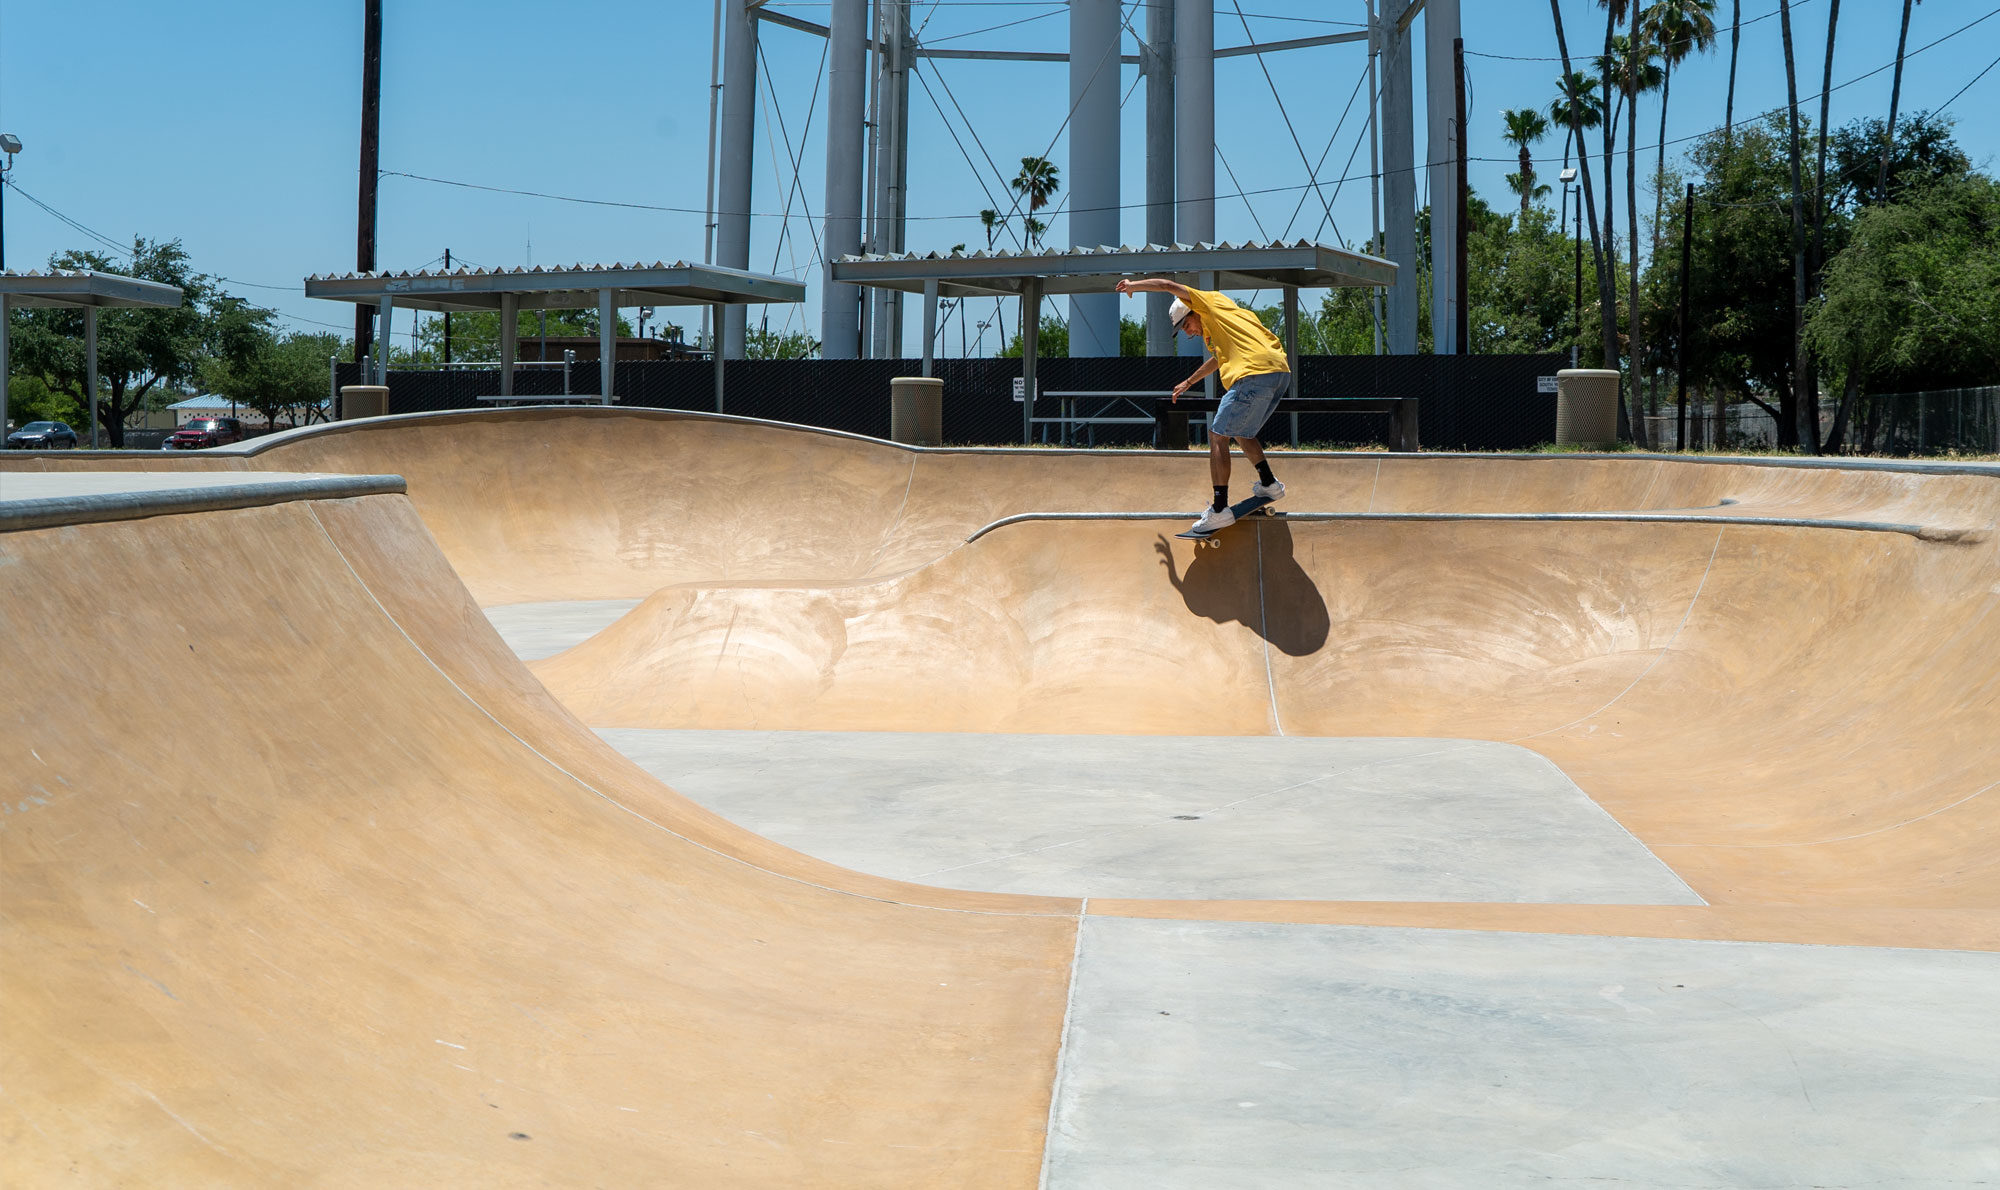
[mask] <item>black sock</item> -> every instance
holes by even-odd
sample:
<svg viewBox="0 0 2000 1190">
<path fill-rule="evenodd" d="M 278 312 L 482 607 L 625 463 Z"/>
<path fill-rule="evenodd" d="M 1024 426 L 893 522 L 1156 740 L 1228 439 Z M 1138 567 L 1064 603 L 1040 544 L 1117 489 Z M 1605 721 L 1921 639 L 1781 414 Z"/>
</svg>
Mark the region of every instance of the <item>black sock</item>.
<svg viewBox="0 0 2000 1190">
<path fill-rule="evenodd" d="M 1213 490 L 1214 494 L 1212 507 L 1212 511 L 1220 511 L 1228 507 L 1227 485 L 1215 486 Z"/>
<path fill-rule="evenodd" d="M 1254 465 L 1263 484 L 1270 486 L 1276 482 L 1267 460 L 1261 460 Z"/>
</svg>

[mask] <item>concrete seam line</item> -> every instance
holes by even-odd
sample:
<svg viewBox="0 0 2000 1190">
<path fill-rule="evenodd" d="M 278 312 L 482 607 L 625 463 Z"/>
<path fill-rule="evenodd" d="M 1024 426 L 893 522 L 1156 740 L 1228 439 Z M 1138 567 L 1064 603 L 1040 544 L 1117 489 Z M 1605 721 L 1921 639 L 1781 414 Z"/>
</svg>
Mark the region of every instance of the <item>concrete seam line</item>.
<svg viewBox="0 0 2000 1190">
<path fill-rule="evenodd" d="M 1257 569 L 1260 621 L 1259 637 L 1262 648 L 1272 722 L 1279 736 L 1285 736 L 1270 658 L 1270 643 L 1268 637 L 1269 622 L 1265 591 L 1262 540 L 1266 526 L 1259 523 L 1256 534 L 1257 550 L 1256 565 Z"/>
<path fill-rule="evenodd" d="M 1671 650 L 1680 635 L 1690 621 L 1713 568 L 1727 525 L 1718 528 L 1716 539 L 1703 575 L 1690 598 L 1681 622 L 1666 642 L 1660 646 L 1651 662 L 1637 675 L 1627 687 L 1597 709 L 1568 723 L 1505 741 L 1516 744 L 1577 726 L 1604 713 L 1623 698 L 1652 672 Z"/>
<path fill-rule="evenodd" d="M 0 501 L 0 532 L 7 532 L 257 507 L 291 502 L 406 493 L 407 487 L 401 475 L 340 475 L 314 479 L 253 481 L 194 488 L 127 492 Z"/>
<path fill-rule="evenodd" d="M 1056 1133 L 1068 1049 L 1070 1044 L 1084 928 L 1088 915 L 1088 897 L 1083 897 L 1075 918 L 1075 935 L 1067 989 L 1064 1015 L 1059 1037 L 1050 1094 L 1050 1100 L 1044 1135 L 1041 1169 L 1038 1184 L 1039 1190 L 1047 1190 L 1049 1183 L 1050 1138 Z"/>
<path fill-rule="evenodd" d="M 467 691 L 411 636 L 354 567 L 317 514 L 308 504 L 307 513 L 363 591 L 387 621 L 425 662 L 467 703 L 527 751 L 585 791 L 659 831 L 717 857 L 781 880 L 841 896 L 916 909 L 969 915 L 1035 918 L 1066 917 L 1068 913 L 1012 912 L 984 909 L 962 909 L 924 904 L 837 888 L 762 866 L 692 838 L 634 809 L 570 770 L 534 746 Z"/>
<path fill-rule="evenodd" d="M 1377 459 L 1371 483 L 1371 487 L 1366 511 L 1372 513 L 1378 490 L 1383 460 Z"/>
<path fill-rule="evenodd" d="M 906 513 L 910 495 L 913 488 L 919 457 L 914 455 L 910 461 L 909 473 L 906 480 L 906 488 L 901 502 L 889 528 L 882 538 L 863 573 L 864 575 L 872 574 L 883 553 L 887 550 L 901 524 Z"/>
</svg>

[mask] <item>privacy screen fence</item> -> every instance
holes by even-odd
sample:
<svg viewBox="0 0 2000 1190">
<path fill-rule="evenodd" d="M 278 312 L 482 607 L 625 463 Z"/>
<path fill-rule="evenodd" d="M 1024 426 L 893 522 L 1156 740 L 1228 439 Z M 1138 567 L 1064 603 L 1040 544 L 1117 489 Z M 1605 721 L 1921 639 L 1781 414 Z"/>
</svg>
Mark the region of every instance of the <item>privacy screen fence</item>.
<svg viewBox="0 0 2000 1190">
<path fill-rule="evenodd" d="M 1417 396 L 1422 447 L 1431 450 L 1501 450 L 1529 448 L 1555 440 L 1555 374 L 1567 361 L 1561 354 L 1518 356 L 1303 356 L 1296 395 L 1304 398 Z M 725 362 L 725 413 L 887 438 L 890 431 L 890 380 L 921 374 L 920 360 L 746 360 Z M 1022 370 L 1019 358 L 937 359 L 933 373 L 944 382 L 943 434 L 950 445 L 1013 445 L 1022 442 L 1022 409 L 1012 392 Z M 1053 392 L 1164 391 L 1189 376 L 1200 362 L 1192 358 L 1113 357 L 1039 360 L 1038 416 L 1055 417 L 1061 410 Z M 616 364 L 615 390 L 621 406 L 715 412 L 714 365 L 704 361 L 630 361 Z M 403 413 L 488 407 L 499 391 L 499 372 L 490 366 L 445 370 L 390 371 L 389 411 Z M 1357 446 L 1388 443 L 1388 419 L 1380 414 L 1308 412 L 1298 414 L 1298 439 L 1304 444 Z M 1152 446 L 1155 432 L 1149 425 L 1100 423 L 1075 439 L 1101 446 Z M 515 375 L 516 400 L 562 394 L 561 369 L 522 368 Z M 1291 419 L 1282 406 L 1264 433 L 1273 444 L 1291 441 Z M 342 362 L 334 370 L 339 385 L 358 384 L 356 365 Z M 1046 423 L 1037 427 L 1036 440 L 1061 441 L 1061 427 Z M 1100 402 L 1081 400 L 1079 414 Z M 1110 412 L 1135 416 L 1128 407 Z"/>
</svg>

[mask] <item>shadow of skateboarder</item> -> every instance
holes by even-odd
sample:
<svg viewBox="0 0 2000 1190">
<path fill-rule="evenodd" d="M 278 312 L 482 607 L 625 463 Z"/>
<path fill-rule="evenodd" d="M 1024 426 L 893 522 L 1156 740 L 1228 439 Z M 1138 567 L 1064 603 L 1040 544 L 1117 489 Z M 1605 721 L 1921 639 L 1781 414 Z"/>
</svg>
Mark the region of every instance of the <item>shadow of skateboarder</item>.
<svg viewBox="0 0 2000 1190">
<path fill-rule="evenodd" d="M 1191 612 L 1218 623 L 1239 622 L 1289 656 L 1307 656 L 1324 647 L 1330 633 L 1330 612 L 1317 586 L 1296 559 L 1290 526 L 1280 518 L 1251 518 L 1227 531 L 1240 540 L 1247 530 L 1257 536 L 1233 549 L 1195 549 L 1183 574 L 1175 568 L 1174 549 L 1164 534 L 1157 537 L 1156 548 L 1169 581 Z"/>
</svg>

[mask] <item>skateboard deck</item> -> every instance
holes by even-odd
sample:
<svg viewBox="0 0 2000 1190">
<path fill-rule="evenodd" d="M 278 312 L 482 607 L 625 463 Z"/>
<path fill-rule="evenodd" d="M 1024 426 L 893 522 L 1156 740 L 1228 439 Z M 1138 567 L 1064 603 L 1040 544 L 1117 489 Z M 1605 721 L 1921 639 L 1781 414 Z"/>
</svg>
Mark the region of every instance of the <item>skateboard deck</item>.
<svg viewBox="0 0 2000 1190">
<path fill-rule="evenodd" d="M 1282 514 L 1268 510 L 1273 501 L 1267 497 L 1251 496 L 1230 506 L 1238 521 L 1251 516 L 1278 516 Z M 1221 529 L 1208 531 L 1189 530 L 1176 534 L 1177 538 L 1193 540 L 1200 546 L 1220 547 L 1220 541 L 1215 539 Z"/>
</svg>

